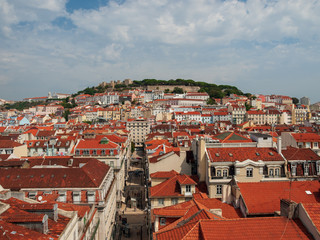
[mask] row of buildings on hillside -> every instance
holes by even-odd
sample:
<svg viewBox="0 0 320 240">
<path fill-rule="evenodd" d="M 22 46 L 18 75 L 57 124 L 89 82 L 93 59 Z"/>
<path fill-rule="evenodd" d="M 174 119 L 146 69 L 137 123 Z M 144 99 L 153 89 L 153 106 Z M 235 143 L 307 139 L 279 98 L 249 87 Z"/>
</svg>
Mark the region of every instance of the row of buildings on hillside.
<svg viewBox="0 0 320 240">
<path fill-rule="evenodd" d="M 138 208 L 146 214 L 150 239 L 188 239 L 243 238 L 279 239 L 284 238 L 320 239 L 317 215 L 319 209 L 320 142 L 318 110 L 310 108 L 307 103 L 295 105 L 290 97 L 277 95 L 258 95 L 254 98 L 232 94 L 222 99 L 213 99 L 217 104 L 207 105 L 209 97 L 207 93 L 187 92 L 180 94 L 166 93 L 160 89 L 138 89 L 119 92 L 113 91 L 92 95 L 64 96 L 53 93 L 46 105 L 39 104 L 23 111 L 5 110 L 0 113 L 0 235 L 13 239 L 115 239 L 119 230 L 121 210 L 131 204 L 131 199 L 135 199 Z M 135 174 L 131 167 L 137 163 L 142 164 L 146 180 L 139 189 L 145 191 L 138 196 L 137 191 L 125 191 L 130 175 Z M 143 153 L 142 157 L 134 159 L 132 154 L 138 151 Z M 68 97 L 70 108 L 64 109 L 62 105 L 67 106 L 63 98 Z M 126 83 L 113 83 L 131 85 L 129 79 Z"/>
</svg>

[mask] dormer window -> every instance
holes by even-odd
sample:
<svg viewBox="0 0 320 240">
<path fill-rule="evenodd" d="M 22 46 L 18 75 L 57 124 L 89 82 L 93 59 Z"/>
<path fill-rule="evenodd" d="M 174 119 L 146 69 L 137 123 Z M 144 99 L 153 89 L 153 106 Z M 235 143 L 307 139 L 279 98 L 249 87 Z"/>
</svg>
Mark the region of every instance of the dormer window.
<svg viewBox="0 0 320 240">
<path fill-rule="evenodd" d="M 31 192 L 29 192 L 28 197 L 31 199 L 36 199 L 37 192 L 35 191 Z"/>
<path fill-rule="evenodd" d="M 228 170 L 224 169 L 223 172 L 223 177 L 227 177 L 228 175 Z"/>
<path fill-rule="evenodd" d="M 291 172 L 292 176 L 296 176 L 296 166 L 297 165 L 293 164 L 291 166 Z"/>
<path fill-rule="evenodd" d="M 309 164 L 305 163 L 304 168 L 304 175 L 307 176 L 308 176 L 309 172 Z"/>
<path fill-rule="evenodd" d="M 191 185 L 186 185 L 186 192 L 189 193 L 191 192 Z"/>
<path fill-rule="evenodd" d="M 94 203 L 95 201 L 95 192 L 91 191 L 88 191 L 87 193 L 88 203 Z"/>
<path fill-rule="evenodd" d="M 76 203 L 80 203 L 80 192 L 79 191 L 75 191 L 74 193 L 73 191 L 73 202 Z"/>
<path fill-rule="evenodd" d="M 260 156 L 260 153 L 256 152 L 256 155 L 259 156 Z"/>
<path fill-rule="evenodd" d="M 60 191 L 59 194 L 58 201 L 62 202 L 66 202 L 66 191 Z"/>
</svg>

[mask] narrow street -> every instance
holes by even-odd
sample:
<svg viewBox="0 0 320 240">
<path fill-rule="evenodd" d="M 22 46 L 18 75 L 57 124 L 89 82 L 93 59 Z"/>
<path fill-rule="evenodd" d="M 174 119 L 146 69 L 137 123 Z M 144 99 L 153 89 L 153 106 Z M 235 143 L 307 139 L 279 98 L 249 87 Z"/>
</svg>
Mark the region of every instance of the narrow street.
<svg viewBox="0 0 320 240">
<path fill-rule="evenodd" d="M 117 230 L 116 240 L 125 239 L 139 239 L 143 240 L 148 239 L 147 230 L 146 204 L 145 187 L 145 176 L 143 164 L 144 159 L 144 155 L 143 151 L 135 151 L 131 157 L 131 162 L 125 187 L 124 191 L 125 203 L 123 203 L 119 214 L 117 226 L 118 232 Z"/>
</svg>

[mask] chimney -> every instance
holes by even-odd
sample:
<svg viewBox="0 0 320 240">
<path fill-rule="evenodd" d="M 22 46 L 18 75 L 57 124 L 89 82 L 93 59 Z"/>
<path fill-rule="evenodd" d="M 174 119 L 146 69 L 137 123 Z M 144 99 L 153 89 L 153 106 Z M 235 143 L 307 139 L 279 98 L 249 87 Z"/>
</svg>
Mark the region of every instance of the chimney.
<svg viewBox="0 0 320 240">
<path fill-rule="evenodd" d="M 286 199 L 281 199 L 280 202 L 280 215 L 288 218 L 289 219 L 293 219 L 295 214 L 295 210 L 298 204 L 293 201 Z"/>
<path fill-rule="evenodd" d="M 281 153 L 282 143 L 281 136 L 278 137 L 277 146 L 277 150 L 280 155 Z"/>
</svg>

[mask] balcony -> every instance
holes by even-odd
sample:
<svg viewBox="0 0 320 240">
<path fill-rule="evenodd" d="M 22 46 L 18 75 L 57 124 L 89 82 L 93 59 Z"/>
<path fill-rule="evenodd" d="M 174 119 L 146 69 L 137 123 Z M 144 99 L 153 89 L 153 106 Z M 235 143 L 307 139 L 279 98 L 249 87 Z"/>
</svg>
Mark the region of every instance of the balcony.
<svg viewBox="0 0 320 240">
<path fill-rule="evenodd" d="M 280 174 L 282 175 L 274 175 L 268 176 L 270 175 L 264 175 L 264 178 L 283 178 L 287 176 L 284 174 Z"/>
<path fill-rule="evenodd" d="M 217 179 L 230 179 L 233 177 L 231 176 L 211 176 L 211 178 L 212 180 Z"/>
</svg>

